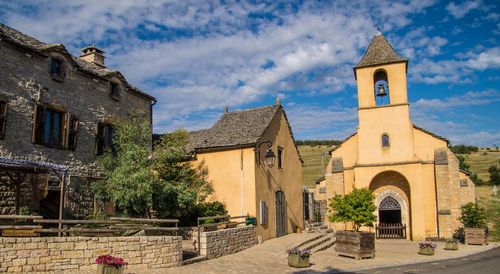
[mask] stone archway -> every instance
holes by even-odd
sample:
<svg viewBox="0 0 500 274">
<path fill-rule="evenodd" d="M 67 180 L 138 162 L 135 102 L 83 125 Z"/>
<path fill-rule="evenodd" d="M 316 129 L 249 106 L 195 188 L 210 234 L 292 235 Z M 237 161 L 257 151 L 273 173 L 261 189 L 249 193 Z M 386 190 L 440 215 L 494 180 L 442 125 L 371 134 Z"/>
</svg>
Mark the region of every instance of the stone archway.
<svg viewBox="0 0 500 274">
<path fill-rule="evenodd" d="M 402 225 L 406 225 L 408 234 L 412 239 L 411 222 L 411 202 L 410 187 L 406 178 L 400 173 L 393 171 L 386 171 L 378 174 L 373 178 L 369 186 L 369 189 L 374 192 L 375 198 L 375 204 L 377 207 L 375 214 L 377 217 L 377 224 L 380 225 L 387 222 L 392 223 L 399 221 Z"/>
</svg>

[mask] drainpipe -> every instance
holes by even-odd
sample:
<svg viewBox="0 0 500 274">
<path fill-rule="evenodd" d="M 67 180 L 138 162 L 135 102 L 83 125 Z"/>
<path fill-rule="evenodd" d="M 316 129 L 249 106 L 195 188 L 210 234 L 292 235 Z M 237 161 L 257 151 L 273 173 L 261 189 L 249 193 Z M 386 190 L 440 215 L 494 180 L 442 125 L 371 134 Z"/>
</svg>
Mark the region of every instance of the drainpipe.
<svg viewBox="0 0 500 274">
<path fill-rule="evenodd" d="M 244 150 L 240 149 L 240 216 L 242 216 L 244 211 L 244 172 L 243 167 L 244 169 L 243 156 L 243 151 Z"/>
</svg>

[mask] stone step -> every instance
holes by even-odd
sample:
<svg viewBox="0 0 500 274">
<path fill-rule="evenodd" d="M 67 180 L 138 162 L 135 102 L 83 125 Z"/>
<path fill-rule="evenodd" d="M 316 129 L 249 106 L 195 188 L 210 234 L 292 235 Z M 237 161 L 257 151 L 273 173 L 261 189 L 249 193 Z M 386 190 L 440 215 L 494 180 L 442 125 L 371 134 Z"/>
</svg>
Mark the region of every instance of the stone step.
<svg viewBox="0 0 500 274">
<path fill-rule="evenodd" d="M 324 242 L 321 244 L 311 249 L 311 252 L 314 253 L 325 250 L 333 246 L 334 245 L 336 240 L 335 237 L 333 237 L 328 240 L 329 241 Z"/>
<path fill-rule="evenodd" d="M 303 246 L 303 248 L 306 248 L 312 251 L 316 248 L 316 247 L 321 246 L 326 243 L 331 241 L 334 237 L 333 233 L 330 233 L 326 234 L 322 237 Z"/>
<path fill-rule="evenodd" d="M 325 234 L 323 233 L 321 234 L 320 234 L 304 241 L 299 244 L 293 247 L 296 248 L 300 248 L 307 244 L 317 240 L 325 236 Z"/>
<path fill-rule="evenodd" d="M 186 265 L 202 261 L 207 259 L 207 257 L 205 256 L 201 256 L 202 255 L 186 260 L 185 259 L 182 263 L 182 265 Z"/>
</svg>

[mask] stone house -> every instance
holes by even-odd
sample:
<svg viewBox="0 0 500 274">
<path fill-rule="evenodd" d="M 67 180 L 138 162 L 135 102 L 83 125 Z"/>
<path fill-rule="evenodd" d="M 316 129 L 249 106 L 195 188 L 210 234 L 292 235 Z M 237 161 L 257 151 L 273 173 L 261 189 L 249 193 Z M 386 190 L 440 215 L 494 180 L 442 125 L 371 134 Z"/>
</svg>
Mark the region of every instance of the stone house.
<svg viewBox="0 0 500 274">
<path fill-rule="evenodd" d="M 104 52 L 93 46 L 83 48 L 80 57 L 72 56 L 62 44 L 47 44 L 0 23 L 0 25 L 0 214 L 11 214 L 26 210 L 52 218 L 59 216 L 58 208 L 63 204 L 68 216 L 82 218 L 92 213 L 94 203 L 89 187 L 91 182 L 100 177 L 96 163 L 96 156 L 103 153 L 104 149 L 112 146 L 113 126 L 114 119 L 128 119 L 131 113 L 143 114 L 152 122 L 152 105 L 156 102 L 155 98 L 130 85 L 120 72 L 107 68 L 104 62 Z"/>
<path fill-rule="evenodd" d="M 240 216 L 248 214 L 257 217 L 257 235 L 264 240 L 284 235 L 303 228 L 303 218 L 304 214 L 302 188 L 302 161 L 283 107 L 277 99 L 276 105 L 231 112 L 227 110 L 212 128 L 189 133 L 190 150 L 193 154 L 193 165 L 203 163 L 208 170 L 208 178 L 213 185 L 215 191 L 209 200 L 224 202 L 230 216 Z M 270 165 L 265 160 L 270 153 L 275 156 L 274 163 Z"/>
<path fill-rule="evenodd" d="M 325 179 L 317 181 L 316 189 L 317 197 L 326 201 L 336 194 L 345 194 L 351 192 L 353 188 L 368 188 L 373 191 L 376 197 L 376 205 L 377 225 L 391 224 L 401 226 L 406 225 L 405 231 L 400 236 L 408 235 L 409 239 L 420 240 L 430 237 L 450 238 L 455 230 L 461 226 L 458 220 L 461 205 L 475 201 L 475 188 L 473 183 L 464 171 L 459 170 L 459 160 L 450 150 L 446 139 L 414 125 L 410 117 L 407 93 L 407 74 L 408 60 L 398 55 L 382 34 L 378 33 L 373 38 L 364 56 L 354 69 L 354 73 L 358 88 L 358 109 L 359 125 L 355 132 L 331 151 L 331 158 L 325 172 Z M 341 230 L 347 228 L 342 224 L 332 224 Z"/>
</svg>

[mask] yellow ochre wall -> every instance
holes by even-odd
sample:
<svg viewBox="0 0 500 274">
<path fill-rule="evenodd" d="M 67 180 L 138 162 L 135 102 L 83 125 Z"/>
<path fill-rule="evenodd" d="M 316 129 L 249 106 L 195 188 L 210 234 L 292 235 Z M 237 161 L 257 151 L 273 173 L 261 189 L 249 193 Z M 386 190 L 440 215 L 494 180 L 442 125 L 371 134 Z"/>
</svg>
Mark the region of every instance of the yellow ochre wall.
<svg viewBox="0 0 500 274">
<path fill-rule="evenodd" d="M 288 233 L 296 232 L 298 228 L 303 229 L 303 207 L 302 184 L 302 165 L 288 126 L 282 111 L 275 116 L 269 127 L 261 139 L 264 140 L 270 140 L 273 144 L 272 149 L 277 156 L 278 146 L 283 147 L 283 169 L 278 168 L 277 158 L 274 167 L 268 168 L 265 162 L 264 155 L 268 148 L 267 144 L 261 145 L 261 164 L 255 169 L 256 183 L 256 209 L 258 222 L 257 227 L 257 234 L 261 236 L 264 240 L 276 237 L 275 204 L 275 193 L 280 190 L 284 192 L 286 203 L 286 209 L 287 229 Z M 265 201 L 268 208 L 268 216 L 266 225 L 260 224 L 260 201 Z"/>
<path fill-rule="evenodd" d="M 208 170 L 208 177 L 214 188 L 214 193 L 208 200 L 225 202 L 229 215 L 234 216 L 249 214 L 257 217 L 257 234 L 264 240 L 276 237 L 275 208 L 275 193 L 279 190 L 284 191 L 287 207 L 286 220 L 287 218 L 288 233 L 296 232 L 298 227 L 303 229 L 302 167 L 300 160 L 283 113 L 279 111 L 262 137 L 261 141 L 273 141 L 272 151 L 278 156 L 278 146 L 283 147 L 283 168 L 279 170 L 277 158 L 274 167 L 268 168 L 264 157 L 269 145 L 265 143 L 260 146 L 260 165 L 256 165 L 254 148 L 234 149 L 229 150 L 198 153 L 193 165 L 197 165 L 203 161 Z M 265 201 L 268 208 L 268 216 L 266 225 L 260 224 L 260 201 Z"/>
<path fill-rule="evenodd" d="M 214 193 L 209 197 L 209 201 L 219 201 L 225 203 L 228 211 L 229 215 L 234 216 L 247 215 L 245 214 L 255 215 L 255 158 L 253 148 L 245 148 L 241 149 L 236 149 L 203 153 L 198 153 L 194 166 L 202 162 L 208 169 L 208 179 L 212 184 L 214 188 Z"/>
</svg>

